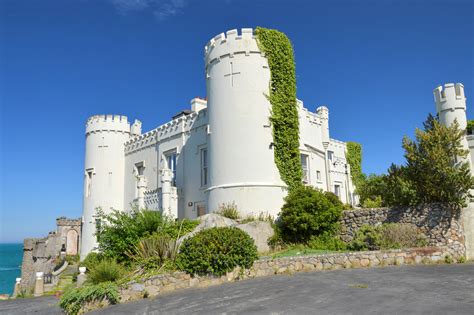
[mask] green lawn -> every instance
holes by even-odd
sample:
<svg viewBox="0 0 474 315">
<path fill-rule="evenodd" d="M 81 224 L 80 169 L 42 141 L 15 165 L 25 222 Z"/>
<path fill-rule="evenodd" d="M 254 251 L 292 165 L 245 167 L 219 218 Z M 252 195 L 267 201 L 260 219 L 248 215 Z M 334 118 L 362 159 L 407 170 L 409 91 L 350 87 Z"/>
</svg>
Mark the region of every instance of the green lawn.
<svg viewBox="0 0 474 315">
<path fill-rule="evenodd" d="M 325 250 L 321 250 L 306 248 L 292 248 L 274 254 L 270 257 L 275 258 L 287 257 L 296 256 L 313 255 L 324 254 L 333 253 L 336 251 Z"/>
</svg>

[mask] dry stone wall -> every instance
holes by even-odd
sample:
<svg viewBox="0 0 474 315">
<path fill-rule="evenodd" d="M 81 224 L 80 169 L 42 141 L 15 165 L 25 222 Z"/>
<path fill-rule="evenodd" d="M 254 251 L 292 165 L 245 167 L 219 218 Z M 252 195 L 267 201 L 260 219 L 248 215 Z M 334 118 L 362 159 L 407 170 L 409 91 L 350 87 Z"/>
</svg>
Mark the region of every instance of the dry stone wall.
<svg viewBox="0 0 474 315">
<path fill-rule="evenodd" d="M 426 235 L 428 239 L 428 246 L 446 247 L 453 256 L 465 256 L 465 242 L 461 217 L 459 212 L 455 211 L 441 204 L 431 204 L 433 205 L 418 207 L 411 207 L 381 208 L 349 210 L 344 211 L 341 221 L 341 231 L 340 235 L 343 240 L 347 242 L 351 241 L 355 235 L 356 231 L 364 225 L 371 225 L 375 226 L 387 223 L 395 223 L 410 224 L 416 226 L 420 232 Z"/>
<path fill-rule="evenodd" d="M 238 268 L 221 277 L 203 276 L 192 276 L 184 272 L 176 272 L 158 275 L 139 281 L 131 282 L 120 291 L 121 302 L 125 302 L 158 295 L 167 292 L 189 288 L 200 288 L 241 280 L 274 275 L 291 274 L 298 272 L 305 272 L 367 267 L 412 264 L 426 264 L 443 262 L 448 254 L 455 261 L 460 257 L 452 256 L 446 247 L 428 247 L 424 248 L 401 250 L 358 252 L 349 252 L 320 255 L 289 257 L 273 259 L 269 258 L 256 261 L 248 271 Z"/>
</svg>

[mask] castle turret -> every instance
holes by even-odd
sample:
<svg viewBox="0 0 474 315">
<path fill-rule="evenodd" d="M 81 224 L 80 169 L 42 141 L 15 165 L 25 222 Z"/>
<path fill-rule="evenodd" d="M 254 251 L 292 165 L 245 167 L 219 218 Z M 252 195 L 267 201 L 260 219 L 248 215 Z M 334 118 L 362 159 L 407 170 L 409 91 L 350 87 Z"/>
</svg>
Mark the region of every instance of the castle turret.
<svg viewBox="0 0 474 315">
<path fill-rule="evenodd" d="M 320 116 L 321 120 L 321 128 L 322 142 L 325 146 L 326 149 L 330 141 L 329 130 L 329 111 L 327 107 L 325 106 L 321 106 L 317 108 L 316 113 Z"/>
<path fill-rule="evenodd" d="M 82 241 L 81 242 L 81 260 L 97 246 L 95 232 L 99 223 L 97 216 L 97 208 L 99 207 L 106 213 L 110 213 L 113 209 L 124 210 L 124 144 L 131 136 L 131 126 L 125 116 L 111 115 L 97 115 L 89 118 L 86 124 L 86 134 L 85 157 L 83 213 Z M 132 129 L 134 135 L 141 133 L 141 123 L 136 121 Z"/>
<path fill-rule="evenodd" d="M 205 58 L 207 86 L 209 125 L 209 137 L 208 146 L 210 167 L 209 171 L 208 200 L 208 212 L 217 211 L 219 204 L 235 202 L 241 214 L 260 211 L 277 214 L 281 207 L 286 190 L 274 161 L 272 130 L 270 122 L 271 105 L 268 99 L 270 82 L 270 71 L 267 59 L 257 46 L 257 42 L 252 29 L 242 29 L 241 34 L 235 29 L 214 37 L 205 47 Z"/>
<path fill-rule="evenodd" d="M 449 83 L 442 86 L 440 86 L 433 90 L 436 106 L 437 112 L 439 116 L 440 123 L 446 126 L 450 126 L 456 119 L 461 129 L 465 129 L 467 125 L 466 110 L 466 99 L 464 93 L 464 86 L 460 83 L 455 84 Z"/>
<path fill-rule="evenodd" d="M 440 123 L 446 126 L 451 126 L 456 120 L 461 130 L 465 130 L 467 126 L 466 107 L 466 101 L 463 84 L 459 83 L 453 84 L 454 83 L 449 83 L 438 87 L 433 91 L 437 111 Z M 462 142 L 463 147 L 468 151 L 470 146 L 467 137 L 463 137 Z M 469 156 L 465 159 L 471 164 L 471 157 Z M 472 149 L 474 149 L 474 143 L 472 143 Z M 471 167 L 471 173 L 472 171 L 472 165 Z"/>
</svg>

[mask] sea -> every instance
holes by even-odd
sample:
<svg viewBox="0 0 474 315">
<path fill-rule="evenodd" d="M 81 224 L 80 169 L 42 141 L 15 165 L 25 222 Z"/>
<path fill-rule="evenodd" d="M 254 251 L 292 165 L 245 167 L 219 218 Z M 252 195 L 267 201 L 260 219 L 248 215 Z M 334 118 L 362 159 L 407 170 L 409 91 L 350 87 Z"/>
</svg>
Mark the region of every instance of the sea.
<svg viewBox="0 0 474 315">
<path fill-rule="evenodd" d="M 21 266 L 23 254 L 23 244 L 20 243 L 16 244 L 12 244 L 0 243 L 0 294 L 12 294 L 13 292 L 15 282 L 15 278 L 20 277 L 21 271 Z"/>
</svg>

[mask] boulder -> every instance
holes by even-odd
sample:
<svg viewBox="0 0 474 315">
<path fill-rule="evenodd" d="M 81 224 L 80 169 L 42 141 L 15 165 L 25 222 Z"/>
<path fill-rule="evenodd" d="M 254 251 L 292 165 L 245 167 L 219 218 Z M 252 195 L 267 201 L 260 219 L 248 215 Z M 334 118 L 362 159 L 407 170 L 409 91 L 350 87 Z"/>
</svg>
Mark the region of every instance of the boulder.
<svg viewBox="0 0 474 315">
<path fill-rule="evenodd" d="M 270 247 L 268 245 L 268 239 L 274 235 L 274 231 L 270 223 L 266 221 L 253 221 L 248 223 L 236 225 L 236 227 L 248 233 L 253 239 L 257 248 L 259 253 L 264 253 L 270 251 Z"/>
<path fill-rule="evenodd" d="M 269 222 L 259 221 L 254 221 L 244 224 L 240 224 L 236 221 L 222 216 L 214 213 L 210 213 L 202 216 L 198 218 L 200 224 L 191 232 L 185 235 L 178 240 L 178 244 L 179 243 L 188 238 L 191 237 L 197 233 L 202 230 L 211 228 L 216 227 L 236 227 L 246 232 L 251 236 L 254 241 L 258 251 L 260 253 L 268 252 L 270 249 L 267 243 L 268 238 L 274 235 L 274 231 Z"/>
</svg>

